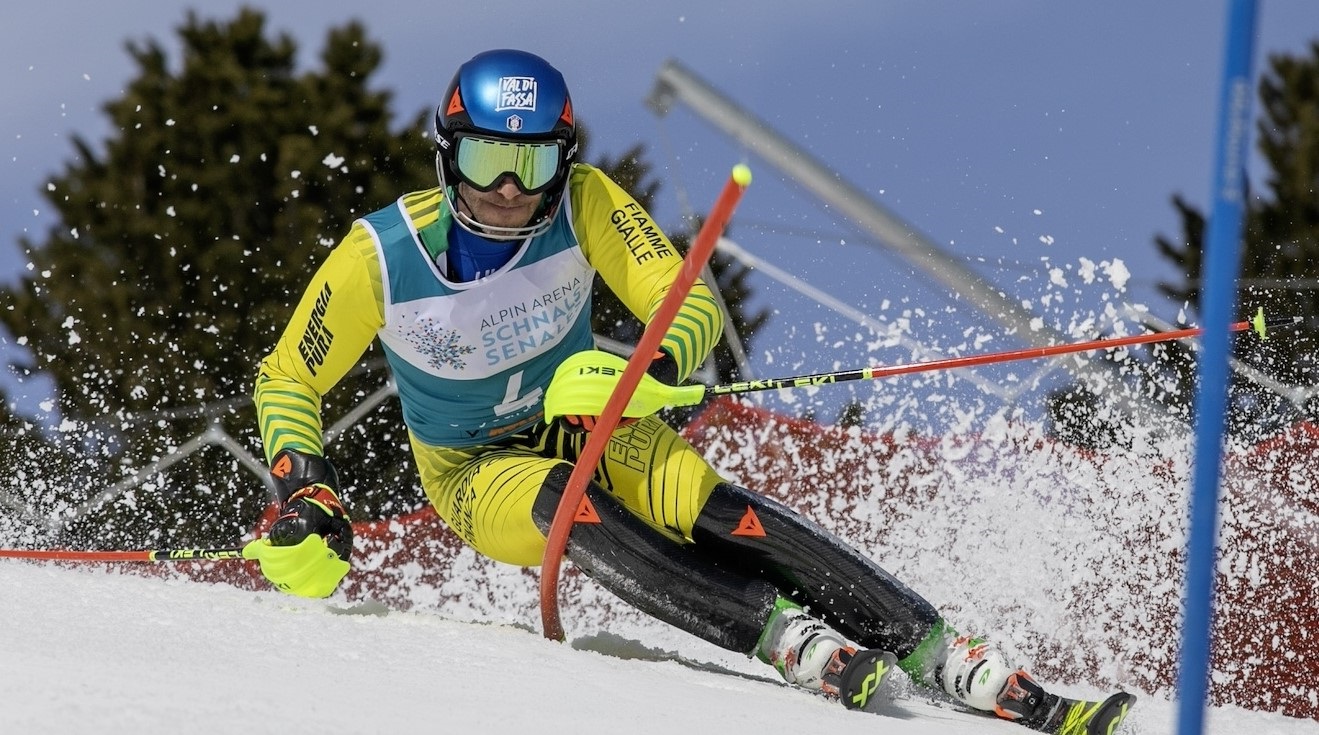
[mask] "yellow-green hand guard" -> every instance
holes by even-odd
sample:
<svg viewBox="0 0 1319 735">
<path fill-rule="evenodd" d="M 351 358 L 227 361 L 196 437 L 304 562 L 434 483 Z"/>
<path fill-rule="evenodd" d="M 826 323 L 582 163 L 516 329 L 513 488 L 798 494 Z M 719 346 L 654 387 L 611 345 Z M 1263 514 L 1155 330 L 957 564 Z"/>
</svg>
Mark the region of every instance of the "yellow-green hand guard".
<svg viewBox="0 0 1319 735">
<path fill-rule="evenodd" d="M 576 353 L 560 364 L 546 391 L 544 406 L 547 421 L 564 416 L 599 416 L 613 393 L 627 365 L 627 361 L 617 355 L 597 350 L 589 350 Z M 668 406 L 694 405 L 703 401 L 705 389 L 704 385 L 673 386 L 666 385 L 648 374 L 644 374 L 623 412 L 623 418 L 635 418 L 650 415 Z"/>
<path fill-rule="evenodd" d="M 350 564 L 331 549 L 320 535 L 310 534 L 300 544 L 289 546 L 275 546 L 266 538 L 250 541 L 243 549 L 243 558 L 258 561 L 263 575 L 277 588 L 290 594 L 311 598 L 323 598 L 331 595 L 350 569 Z"/>
</svg>

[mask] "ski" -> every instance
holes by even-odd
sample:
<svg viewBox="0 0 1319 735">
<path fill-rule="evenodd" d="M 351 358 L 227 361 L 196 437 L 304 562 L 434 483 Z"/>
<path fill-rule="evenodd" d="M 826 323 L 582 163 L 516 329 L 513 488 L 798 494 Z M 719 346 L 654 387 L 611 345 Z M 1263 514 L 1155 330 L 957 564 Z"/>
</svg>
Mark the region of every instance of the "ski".
<svg viewBox="0 0 1319 735">
<path fill-rule="evenodd" d="M 889 675 L 897 667 L 897 658 L 893 653 L 875 649 L 864 649 L 856 652 L 841 673 L 839 685 L 839 697 L 844 707 L 873 713 L 890 700 L 892 692 L 885 685 L 889 680 Z"/>
<path fill-rule="evenodd" d="M 1080 700 L 1061 697 L 1044 720 L 1036 729 L 1054 735 L 1113 735 L 1128 714 L 1136 699 L 1135 695 L 1125 692 L 1118 692 L 1101 701 Z"/>
</svg>

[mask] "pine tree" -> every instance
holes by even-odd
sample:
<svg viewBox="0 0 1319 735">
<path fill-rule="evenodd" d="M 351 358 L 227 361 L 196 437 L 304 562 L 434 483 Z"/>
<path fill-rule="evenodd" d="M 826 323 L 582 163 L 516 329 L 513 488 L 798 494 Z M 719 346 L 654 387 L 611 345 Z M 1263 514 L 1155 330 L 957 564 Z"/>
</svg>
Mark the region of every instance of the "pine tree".
<svg viewBox="0 0 1319 735">
<path fill-rule="evenodd" d="M 371 86 L 384 54 L 357 22 L 329 31 L 316 69 L 298 70 L 296 44 L 286 36 L 269 37 L 263 13 L 245 9 L 225 23 L 190 15 L 178 31 L 182 54 L 174 60 L 154 41 L 127 45 L 139 71 L 121 98 L 104 105 L 114 133 L 99 146 L 75 136 L 74 157 L 44 188 L 59 221 L 39 242 L 25 238 L 18 243 L 33 265 L 16 286 L 0 289 L 2 323 L 29 351 L 15 368 L 53 381 L 64 434 L 47 438 L 29 421 L 7 414 L 1 428 L 17 450 L 1 459 L 13 487 L 0 490 L 0 502 L 73 518 L 59 542 L 77 546 L 208 545 L 225 544 L 249 530 L 268 501 L 259 482 L 227 451 L 215 446 L 153 474 L 150 483 L 100 502 L 103 493 L 204 432 L 213 421 L 252 455 L 261 456 L 250 396 L 256 365 L 278 338 L 310 275 L 358 217 L 384 206 L 406 191 L 435 187 L 429 108 L 398 125 L 392 110 L 392 93 Z M 397 401 L 390 398 L 327 445 L 347 489 L 346 497 L 356 518 L 381 517 L 424 505 Z M 354 372 L 325 398 L 327 428 L 387 384 L 381 355 L 374 347 Z M 640 146 L 604 166 L 648 200 L 659 190 Z M 612 314 L 600 314 L 595 328 L 625 340 L 631 327 L 614 327 Z M 741 294 L 741 275 L 731 274 L 733 287 Z"/>
<path fill-rule="evenodd" d="M 1237 296 L 1240 319 L 1246 319 L 1262 307 L 1268 318 L 1302 317 L 1301 326 L 1263 341 L 1246 336 L 1234 340 L 1234 357 L 1269 381 L 1296 388 L 1319 384 L 1315 352 L 1319 330 L 1319 273 L 1314 264 L 1319 262 L 1319 42 L 1313 42 L 1306 56 L 1273 55 L 1258 90 L 1262 110 L 1256 127 L 1258 151 L 1268 166 L 1266 194 L 1248 196 Z M 1172 200 L 1183 224 L 1180 240 L 1158 235 L 1155 241 L 1159 255 L 1176 265 L 1182 280 L 1159 283 L 1160 292 L 1182 306 L 1188 321 L 1201 311 L 1201 281 L 1207 217 L 1181 195 Z M 1297 406 L 1255 379 L 1235 373 L 1230 388 L 1229 431 L 1255 437 L 1301 418 L 1319 416 L 1319 403 L 1312 399 Z M 1153 359 L 1133 364 L 1133 373 L 1141 374 L 1144 387 L 1188 418 L 1194 395 L 1195 357 L 1187 343 L 1166 343 L 1149 352 Z M 1054 433 L 1084 444 L 1117 434 L 1111 427 L 1096 432 L 1096 422 L 1110 421 L 1095 411 L 1095 396 L 1083 386 L 1070 385 L 1049 397 Z"/>
<path fill-rule="evenodd" d="M 183 50 L 175 68 L 159 43 L 128 44 L 139 73 L 122 96 L 103 107 L 115 133 L 100 147 L 74 137 L 75 159 L 47 183 L 46 193 L 60 220 L 42 242 L 20 241 L 34 267 L 17 286 L 0 293 L 7 307 L 0 317 L 31 353 L 22 370 L 48 374 L 56 386 L 59 413 L 76 433 L 66 450 L 84 459 L 66 468 L 70 493 L 95 491 L 144 466 L 216 421 L 259 457 L 249 397 L 256 363 L 275 341 L 310 272 L 356 217 L 388 202 L 400 189 L 433 186 L 432 153 L 422 115 L 393 131 L 390 94 L 367 86 L 383 55 L 356 22 L 330 31 L 316 71 L 298 72 L 295 43 L 286 36 L 267 38 L 263 14 L 248 9 L 226 24 L 190 15 L 178 32 Z M 249 526 L 265 502 L 263 490 L 225 451 L 212 448 L 162 475 L 151 485 L 71 524 L 69 543 L 98 544 L 124 537 L 150 543 L 165 535 L 178 544 L 234 538 Z M 196 409 L 202 403 L 225 409 L 213 417 Z"/>
</svg>

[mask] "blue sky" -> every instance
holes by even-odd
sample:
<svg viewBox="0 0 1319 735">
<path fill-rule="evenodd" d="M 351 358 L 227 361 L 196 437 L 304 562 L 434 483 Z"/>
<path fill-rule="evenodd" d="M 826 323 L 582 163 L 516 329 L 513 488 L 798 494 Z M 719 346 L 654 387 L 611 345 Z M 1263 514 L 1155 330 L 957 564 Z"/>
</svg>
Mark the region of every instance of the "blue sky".
<svg viewBox="0 0 1319 735">
<path fill-rule="evenodd" d="M 788 180 L 681 106 L 661 121 L 643 105 L 663 60 L 674 58 L 944 248 L 972 265 L 1007 293 L 1055 308 L 1088 313 L 1122 301 L 1144 304 L 1163 319 L 1175 319 L 1179 307 L 1155 296 L 1155 281 L 1175 275 L 1154 253 L 1154 236 L 1180 234 L 1171 198 L 1176 193 L 1207 209 L 1226 9 L 1226 0 L 1173 0 L 1142 4 L 1027 1 L 819 0 L 782 6 L 758 1 L 626 3 L 589 0 L 554 4 L 511 1 L 485 12 L 475 3 L 393 2 L 370 9 L 352 2 L 290 0 L 265 7 L 271 31 L 288 32 L 299 41 L 301 64 L 314 65 L 327 29 L 358 17 L 387 53 L 375 85 L 393 90 L 400 120 L 434 104 L 457 64 L 488 47 L 520 47 L 541 54 L 566 73 L 578 112 L 595 133 L 595 156 L 645 142 L 666 183 L 655 213 L 662 224 L 676 225 L 685 201 L 698 211 L 709 207 L 731 164 L 745 159 L 758 174 L 729 233 L 741 246 L 877 318 L 898 318 L 903 308 L 934 313 L 916 339 L 955 348 L 966 335 L 992 337 L 993 325 L 970 325 L 958 301 Z M 0 277 L 11 278 L 26 265 L 15 244 L 21 232 L 40 238 L 51 223 L 40 185 L 73 158 L 72 133 L 99 142 L 110 134 L 100 106 L 118 96 L 135 71 L 124 48 L 127 40 L 159 39 L 170 49 L 188 6 L 143 1 L 91 4 L 57 1 L 25 5 L 23 22 L 0 27 Z M 756 278 L 757 302 L 777 311 L 762 343 L 752 345 L 753 362 L 762 377 L 854 365 L 874 358 L 851 323 L 768 279 Z M 1255 69 L 1261 71 L 1270 52 L 1301 53 L 1319 34 L 1319 7 L 1311 0 L 1261 0 Z M 1131 274 L 1125 289 L 1083 294 L 1050 286 L 1051 268 L 1075 275 L 1082 257 L 1098 263 L 1120 259 Z M 201 6 L 208 17 L 230 18 L 242 3 L 218 1 Z M 1000 339 L 980 342 L 989 350 L 1021 345 Z"/>
</svg>

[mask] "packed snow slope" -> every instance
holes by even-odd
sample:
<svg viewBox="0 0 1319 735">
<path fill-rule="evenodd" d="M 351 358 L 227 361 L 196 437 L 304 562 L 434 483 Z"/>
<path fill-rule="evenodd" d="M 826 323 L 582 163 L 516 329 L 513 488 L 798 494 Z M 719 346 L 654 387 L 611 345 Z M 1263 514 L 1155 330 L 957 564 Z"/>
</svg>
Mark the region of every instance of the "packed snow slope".
<svg viewBox="0 0 1319 735">
<path fill-rule="evenodd" d="M 26 735 L 95 733 L 102 735 L 315 733 L 523 733 L 606 734 L 874 732 L 890 735 L 959 735 L 1028 732 L 1016 726 L 958 711 L 908 687 L 885 716 L 860 714 L 769 680 L 695 669 L 661 655 L 668 650 L 752 676 L 766 677 L 767 668 L 677 634 L 641 645 L 627 635 L 577 634 L 567 620 L 571 645 L 548 642 L 533 629 L 465 621 L 434 613 L 392 611 L 380 604 L 301 600 L 272 592 L 241 590 L 228 585 L 140 576 L 112 569 L 6 561 L 0 565 L 0 732 Z M 1209 732 L 1260 735 L 1315 735 L 1319 722 L 1222 707 L 1208 713 Z M 1143 697 L 1124 732 L 1149 735 L 1174 732 L 1175 706 L 1160 698 Z"/>
<path fill-rule="evenodd" d="M 538 633 L 538 572 L 495 564 L 460 546 L 412 487 L 414 513 L 382 519 L 357 517 L 353 570 L 330 601 L 306 601 L 279 595 L 245 562 L 107 566 L 0 563 L 0 733 L 407 733 L 411 732 L 648 733 L 882 732 L 896 734 L 1026 732 L 1017 726 L 959 711 L 908 682 L 886 716 L 862 715 L 777 683 L 767 666 L 692 638 L 637 613 L 567 566 L 559 599 L 570 646 L 545 641 Z M 1172 733 L 1192 444 L 1181 424 L 1149 418 L 1120 425 L 1113 444 L 1099 452 L 1059 443 L 1016 401 L 988 400 L 947 371 L 865 387 L 866 430 L 789 418 L 750 401 L 713 400 L 684 433 L 725 478 L 785 502 L 848 541 L 928 599 L 961 631 L 990 638 L 1059 694 L 1095 698 L 1120 687 L 1141 695 L 1126 733 Z M 1302 422 L 1259 440 L 1232 442 L 1225 460 L 1209 731 L 1319 735 L 1319 683 L 1313 675 L 1319 605 L 1319 427 Z M 9 507 L 25 512 L 0 512 L 0 547 L 46 546 L 42 528 L 57 528 L 68 510 L 121 478 L 65 484 L 35 464 L 31 475 L 14 478 Z M 106 498 L 115 516 L 158 518 L 162 546 L 177 546 L 161 483 Z M 1041 390 L 1032 377 L 998 376 L 1024 395 Z M 241 478 L 213 492 L 251 493 L 251 483 Z M 203 545 L 227 546 L 239 539 L 222 538 Z M 111 527 L 99 547 L 113 548 Z"/>
</svg>

